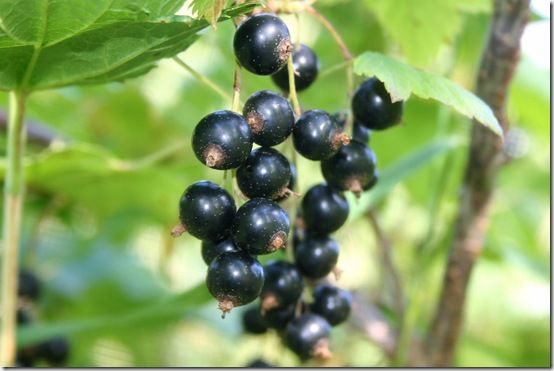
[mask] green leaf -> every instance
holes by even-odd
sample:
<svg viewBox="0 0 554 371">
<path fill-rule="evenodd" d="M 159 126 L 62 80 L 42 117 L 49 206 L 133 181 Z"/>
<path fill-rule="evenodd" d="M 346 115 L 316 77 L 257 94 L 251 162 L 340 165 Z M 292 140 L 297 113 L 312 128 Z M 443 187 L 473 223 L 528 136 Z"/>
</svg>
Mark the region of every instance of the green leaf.
<svg viewBox="0 0 554 371">
<path fill-rule="evenodd" d="M 498 135 L 502 136 L 502 129 L 489 106 L 477 96 L 452 81 L 441 76 L 417 69 L 381 54 L 373 52 L 366 52 L 356 58 L 354 62 L 354 70 L 356 74 L 363 75 L 370 77 L 374 76 L 383 81 L 387 90 L 391 95 L 393 101 L 407 100 L 412 93 L 424 99 L 434 99 L 453 108 L 460 113 L 479 122 L 490 129 Z"/>
<path fill-rule="evenodd" d="M 204 282 L 182 294 L 162 299 L 122 313 L 85 319 L 70 320 L 61 322 L 45 323 L 35 323 L 28 326 L 25 326 L 18 330 L 18 337 L 17 342 L 18 346 L 23 346 L 36 343 L 45 340 L 54 336 L 60 336 L 102 329 L 136 325 L 144 326 L 145 322 L 151 321 L 177 319 L 186 316 L 191 316 L 199 306 L 208 302 L 211 298 L 207 291 Z"/>
<path fill-rule="evenodd" d="M 442 45 L 452 43 L 462 24 L 462 18 L 455 1 L 419 0 L 366 0 L 367 6 L 374 12 L 382 27 L 392 39 L 396 43 L 409 62 L 416 65 L 425 65 L 436 55 Z"/>
<path fill-rule="evenodd" d="M 28 91 L 49 89 L 69 85 L 99 83 L 118 81 L 145 73 L 151 69 L 156 61 L 173 56 L 183 51 L 196 40 L 198 32 L 209 25 L 206 21 L 174 16 L 174 12 L 182 5 L 183 0 L 100 0 L 91 2 L 86 0 L 30 0 L 16 3 L 11 0 L 0 0 L 0 90 L 24 89 Z M 218 20 L 222 21 L 249 11 L 254 5 L 248 4 L 224 10 Z"/>
<path fill-rule="evenodd" d="M 349 196 L 350 200 L 351 209 L 349 217 L 352 221 L 362 216 L 389 193 L 398 184 L 440 156 L 445 154 L 459 145 L 460 141 L 456 138 L 448 138 L 438 141 L 434 141 L 419 149 L 407 155 L 391 166 L 383 170 L 380 174 L 379 180 L 376 186 L 370 191 L 362 194 L 359 199 L 355 199 Z"/>
</svg>

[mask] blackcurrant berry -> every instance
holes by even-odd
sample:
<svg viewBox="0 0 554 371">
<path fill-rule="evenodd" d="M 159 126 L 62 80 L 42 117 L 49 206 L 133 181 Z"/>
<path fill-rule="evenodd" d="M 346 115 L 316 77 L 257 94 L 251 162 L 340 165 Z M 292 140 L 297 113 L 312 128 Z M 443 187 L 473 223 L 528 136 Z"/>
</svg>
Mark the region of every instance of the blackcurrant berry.
<svg viewBox="0 0 554 371">
<path fill-rule="evenodd" d="M 208 240 L 202 240 L 201 251 L 202 257 L 205 263 L 209 265 L 216 257 L 225 252 L 235 252 L 240 250 L 236 247 L 232 239 L 233 238 L 227 238 L 220 241 L 215 242 Z"/>
<path fill-rule="evenodd" d="M 25 325 L 31 322 L 32 321 L 32 317 L 30 313 L 26 309 L 22 308 L 18 308 L 17 311 L 17 324 L 20 325 Z"/>
<path fill-rule="evenodd" d="M 259 306 L 253 306 L 243 312 L 242 322 L 244 331 L 248 333 L 255 334 L 262 334 L 267 332 L 267 325 L 261 315 Z"/>
<path fill-rule="evenodd" d="M 257 298 L 261 291 L 264 281 L 264 277 L 263 266 L 254 258 L 244 251 L 237 252 L 227 252 L 220 255 L 213 260 L 208 269 L 206 282 L 209 292 L 219 301 L 219 309 L 223 312 L 223 316 L 233 308 L 239 306 L 252 302 Z"/>
<path fill-rule="evenodd" d="M 342 191 L 348 190 L 358 194 L 367 189 L 372 184 L 375 171 L 377 165 L 376 157 L 373 151 L 366 145 L 357 141 L 352 141 L 351 143 L 340 148 L 336 154 L 328 159 L 321 161 L 321 171 L 329 186 Z"/>
<path fill-rule="evenodd" d="M 295 304 L 302 294 L 304 286 L 302 277 L 294 265 L 285 261 L 272 261 L 264 266 L 264 270 L 265 282 L 260 296 L 261 300 L 261 307 L 263 311 L 286 306 L 290 304 Z"/>
<path fill-rule="evenodd" d="M 311 279 L 318 279 L 324 277 L 330 273 L 335 269 L 338 259 L 339 251 L 339 247 L 336 241 L 329 237 L 308 237 L 296 246 L 294 250 L 295 262 L 301 274 Z"/>
<path fill-rule="evenodd" d="M 359 142 L 367 144 L 370 138 L 371 134 L 371 130 L 361 124 L 358 120 L 354 120 L 352 134 L 352 140 L 355 140 Z M 348 112 L 344 111 L 338 111 L 331 116 L 344 131 L 348 117 Z"/>
<path fill-rule="evenodd" d="M 252 131 L 254 142 L 262 146 L 269 147 L 282 143 L 291 134 L 295 119 L 293 111 L 288 101 L 283 97 L 273 92 L 267 90 L 263 90 L 255 93 L 249 97 L 244 106 L 243 110 L 243 114 Z"/>
<path fill-rule="evenodd" d="M 332 355 L 329 349 L 329 338 L 331 327 L 327 321 L 322 317 L 316 314 L 307 313 L 293 320 L 287 327 L 285 335 L 285 341 L 287 346 L 303 360 L 313 357 L 316 358 L 328 358 Z"/>
<path fill-rule="evenodd" d="M 283 201 L 289 198 L 289 196 L 295 193 L 293 191 L 296 185 L 297 177 L 297 172 L 296 168 L 293 164 L 289 162 L 290 170 L 291 174 L 289 182 L 286 188 L 287 190 L 286 192 L 274 199 L 274 201 L 279 202 Z"/>
<path fill-rule="evenodd" d="M 291 304 L 282 308 L 275 308 L 267 310 L 262 310 L 261 315 L 266 324 L 268 328 L 272 328 L 277 330 L 281 330 L 285 329 L 290 322 L 294 319 L 295 315 L 295 305 Z"/>
<path fill-rule="evenodd" d="M 309 233 L 319 235 L 327 235 L 337 230 L 346 222 L 349 211 L 349 206 L 347 201 L 343 195 L 329 186 L 324 184 L 319 184 L 312 187 L 304 196 L 302 202 L 302 216 L 305 226 Z"/>
<path fill-rule="evenodd" d="M 346 290 L 327 284 L 323 284 L 316 287 L 313 292 L 314 299 L 314 303 L 312 303 L 311 308 L 312 312 L 319 314 L 323 317 L 333 326 L 343 323 L 349 316 L 352 304 L 352 295 Z"/>
<path fill-rule="evenodd" d="M 403 101 L 393 103 L 390 96 L 382 82 L 376 78 L 372 77 L 361 84 L 354 94 L 352 101 L 352 110 L 355 117 L 363 125 L 372 130 L 382 130 L 398 124 L 401 120 L 403 109 Z"/>
<path fill-rule="evenodd" d="M 244 367 L 251 368 L 268 368 L 275 367 L 274 365 L 270 364 L 265 361 L 261 359 L 257 359 L 252 361 Z"/>
<path fill-rule="evenodd" d="M 232 232 L 235 243 L 238 247 L 253 255 L 262 255 L 271 253 L 280 248 L 285 247 L 290 227 L 289 219 L 287 213 L 276 203 L 266 199 L 260 198 L 255 198 L 242 205 L 237 212 L 232 227 Z"/>
<path fill-rule="evenodd" d="M 18 295 L 20 298 L 24 298 L 35 301 L 39 298 L 41 291 L 41 283 L 37 276 L 32 272 L 27 270 L 21 269 L 18 274 Z"/>
<path fill-rule="evenodd" d="M 236 210 L 235 202 L 231 195 L 226 191 L 217 185 L 209 181 L 200 181 L 193 184 L 186 189 L 180 199 L 179 206 L 179 217 L 181 225 L 176 227 L 172 232 L 172 236 L 177 236 L 186 231 L 198 239 L 218 241 L 227 236 L 230 230 Z"/>
<path fill-rule="evenodd" d="M 294 70 L 295 74 L 294 75 L 295 87 L 298 92 L 306 89 L 314 82 L 317 77 L 319 69 L 319 60 L 313 50 L 309 47 L 303 44 L 301 44 L 299 48 L 294 50 L 292 54 Z M 289 87 L 288 66 L 285 66 L 271 77 L 275 84 L 285 92 L 289 92 Z"/>
<path fill-rule="evenodd" d="M 251 151 L 253 143 L 252 132 L 245 119 L 240 114 L 225 110 L 221 110 L 209 114 L 202 119 L 197 125 L 194 130 L 192 140 L 192 144 L 194 152 L 199 161 L 211 168 L 222 170 L 235 168 L 245 161 Z"/>
<path fill-rule="evenodd" d="M 60 336 L 58 336 L 45 341 L 39 345 L 39 354 L 41 358 L 43 358 L 50 363 L 54 365 L 61 365 L 66 362 L 69 355 L 70 349 L 70 345 L 67 339 Z"/>
<path fill-rule="evenodd" d="M 252 151 L 245 162 L 237 169 L 237 183 L 239 188 L 246 197 L 251 198 L 261 197 L 272 199 L 279 198 L 291 191 L 287 189 L 291 176 L 289 160 L 278 151 L 272 148 L 267 148 L 261 147 Z"/>
<path fill-rule="evenodd" d="M 234 36 L 233 46 L 235 55 L 240 64 L 246 69 L 254 74 L 263 75 L 270 75 L 276 72 L 286 64 L 292 50 L 292 45 L 288 28 L 284 22 L 276 16 L 271 14 L 263 13 L 250 17 L 238 26 Z"/>
<path fill-rule="evenodd" d="M 295 149 L 303 156 L 311 160 L 319 161 L 328 158 L 337 152 L 342 145 L 349 142 L 349 138 L 331 118 L 327 113 L 321 110 L 310 110 L 303 113 L 294 126 L 293 131 L 293 141 Z"/>
</svg>

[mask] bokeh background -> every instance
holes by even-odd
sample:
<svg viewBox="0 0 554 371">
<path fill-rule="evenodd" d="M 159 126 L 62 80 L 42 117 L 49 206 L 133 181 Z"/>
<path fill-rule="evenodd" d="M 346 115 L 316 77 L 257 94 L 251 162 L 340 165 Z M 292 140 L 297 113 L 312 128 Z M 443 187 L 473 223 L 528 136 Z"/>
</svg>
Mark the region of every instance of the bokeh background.
<svg viewBox="0 0 554 371">
<path fill-rule="evenodd" d="M 35 310 L 38 324 L 19 331 L 22 342 L 55 333 L 66 334 L 71 344 L 70 366 L 241 366 L 258 357 L 283 367 L 300 364 L 273 333 L 260 337 L 242 334 L 240 307 L 223 319 L 203 283 L 207 271 L 200 254 L 200 242 L 188 236 L 173 241 L 168 232 L 177 220 L 177 201 L 184 188 L 202 178 L 222 183 L 222 173 L 202 166 L 193 155 L 189 141 L 195 124 L 210 111 L 231 107 L 229 103 L 169 59 L 142 78 L 102 86 L 74 87 L 33 94 L 29 100 L 28 118 L 38 124 L 47 140 L 31 140 L 24 163 L 28 180 L 20 261 L 22 266 L 37 273 L 45 287 Z M 455 361 L 456 366 L 548 366 L 550 362 L 550 212 L 549 1 L 532 1 L 533 14 L 522 41 L 522 54 L 509 95 L 509 117 L 514 129 L 506 147 L 514 160 L 501 172 L 483 254 L 471 280 L 464 328 Z M 368 205 L 377 209 L 407 293 L 408 314 L 414 335 L 426 332 L 440 287 L 465 160 L 470 121 L 436 102 L 410 98 L 401 126 L 373 135 L 369 144 L 377 154 L 382 183 L 360 201 L 349 198 L 353 211 L 347 224 L 335 235 L 341 246 L 339 265 L 345 271 L 338 285 L 364 295 L 386 312 L 390 301 L 375 237 L 365 216 Z M 394 9 L 372 0 L 319 0 L 315 6 L 329 18 L 342 35 L 354 55 L 370 50 L 385 53 L 411 64 L 448 77 L 471 90 L 491 15 L 490 1 L 453 2 L 396 0 Z M 294 37 L 315 49 L 321 61 L 321 76 L 311 88 L 299 95 L 304 109 L 319 108 L 332 112 L 348 108 L 344 70 L 326 71 L 342 62 L 341 54 L 326 30 L 308 15 L 301 15 L 299 24 L 293 16 L 284 16 Z M 202 32 L 202 38 L 179 57 L 231 94 L 233 71 L 232 22 Z M 347 323 L 333 330 L 332 339 L 336 365 L 386 366 L 386 357 L 354 323 Z M 299 192 L 322 180 L 317 164 L 299 158 Z M 242 99 L 260 89 L 276 89 L 268 78 L 243 73 Z M 7 95 L 0 92 L 0 107 L 7 108 Z M 1 138 L 0 151 L 5 154 L 5 138 Z"/>
</svg>

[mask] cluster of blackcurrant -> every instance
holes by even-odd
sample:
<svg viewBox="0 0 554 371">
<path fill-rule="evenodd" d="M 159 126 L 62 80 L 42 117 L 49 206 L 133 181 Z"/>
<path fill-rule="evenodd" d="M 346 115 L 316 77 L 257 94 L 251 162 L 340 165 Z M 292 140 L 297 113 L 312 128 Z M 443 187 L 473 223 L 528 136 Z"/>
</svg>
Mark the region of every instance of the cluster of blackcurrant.
<svg viewBox="0 0 554 371">
<path fill-rule="evenodd" d="M 33 367 L 39 361 L 44 361 L 51 366 L 62 366 L 68 358 L 70 346 L 68 340 L 64 337 L 60 336 L 56 336 L 37 344 L 23 347 L 18 349 L 16 359 L 16 366 L 21 367 Z M 18 326 L 24 326 L 32 322 L 35 309 L 33 305 L 39 298 L 42 290 L 41 283 L 38 278 L 33 272 L 26 270 L 20 270 L 18 276 L 18 299 L 17 322 Z"/>
<path fill-rule="evenodd" d="M 345 224 L 349 211 L 348 203 L 342 192 L 351 191 L 357 195 L 373 186 L 377 180 L 376 157 L 367 144 L 371 129 L 380 130 L 399 122 L 403 104 L 392 102 L 382 83 L 374 78 L 366 81 L 358 89 L 352 99 L 353 120 L 341 113 L 333 115 L 318 109 L 304 111 L 297 119 L 287 99 L 276 93 L 265 90 L 256 92 L 247 99 L 241 114 L 227 110 L 210 113 L 197 124 L 192 137 L 192 146 L 197 159 L 212 169 L 233 171 L 242 196 L 249 199 L 237 210 L 234 198 L 228 191 L 210 181 L 199 181 L 186 188 L 179 202 L 179 224 L 171 231 L 174 236 L 187 232 L 202 241 L 202 256 L 208 267 L 206 282 L 209 291 L 218 300 L 223 316 L 233 308 L 250 303 L 259 297 L 259 305 L 245 312 L 244 323 L 248 332 L 262 333 L 273 327 L 281 334 L 287 346 L 302 359 L 330 357 L 329 342 L 330 328 L 346 320 L 350 312 L 352 299 L 349 292 L 329 284 L 325 277 L 333 272 L 337 278 L 338 243 L 329 236 Z M 273 81 L 285 93 L 308 88 L 316 79 L 319 67 L 317 56 L 307 45 L 298 44 L 294 51 L 287 25 L 274 14 L 261 13 L 251 16 L 237 27 L 233 45 L 237 61 L 244 69 L 259 75 L 271 75 Z M 290 135 L 295 152 L 312 161 L 320 161 L 321 170 L 326 182 L 311 187 L 303 198 L 296 218 L 292 239 L 294 262 L 274 260 L 262 266 L 256 256 L 269 254 L 287 246 L 291 228 L 288 214 L 278 203 L 292 196 L 296 180 L 296 167 L 274 147 L 284 142 Z M 305 302 L 305 279 L 312 292 L 312 303 Z M 352 121 L 353 141 L 344 131 L 348 121 Z M 261 147 L 252 150 L 254 143 Z"/>
</svg>

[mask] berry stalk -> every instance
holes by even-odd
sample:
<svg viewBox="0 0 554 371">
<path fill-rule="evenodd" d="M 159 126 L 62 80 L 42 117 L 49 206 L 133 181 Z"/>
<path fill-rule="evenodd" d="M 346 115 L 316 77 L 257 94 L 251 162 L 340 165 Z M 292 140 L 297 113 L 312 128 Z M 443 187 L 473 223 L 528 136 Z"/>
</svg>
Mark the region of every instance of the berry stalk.
<svg viewBox="0 0 554 371">
<path fill-rule="evenodd" d="M 9 97 L 8 139 L 7 148 L 7 166 L 4 187 L 3 244 L 1 296 L 1 305 L 2 311 L 0 333 L 0 365 L 7 366 L 14 364 L 15 354 L 16 316 L 17 303 L 18 251 L 20 241 L 20 233 L 22 213 L 24 187 L 22 161 L 25 143 L 24 118 L 26 95 L 19 91 L 11 91 Z"/>
<path fill-rule="evenodd" d="M 295 75 L 293 61 L 292 52 L 288 59 L 287 64 L 288 73 L 289 81 L 289 99 L 293 107 L 295 114 L 297 117 L 301 115 L 301 108 L 298 99 L 295 82 Z"/>
<path fill-rule="evenodd" d="M 231 110 L 240 114 L 242 113 L 240 107 L 240 100 L 241 78 L 241 68 L 238 62 L 235 65 L 233 85 L 233 89 L 232 106 Z"/>
<path fill-rule="evenodd" d="M 177 64 L 189 72 L 192 76 L 205 85 L 211 89 L 223 98 L 228 101 L 232 101 L 232 96 L 227 93 L 221 88 L 216 84 L 208 78 L 192 68 L 192 67 L 185 62 L 177 56 L 172 59 L 177 63 Z"/>
</svg>

